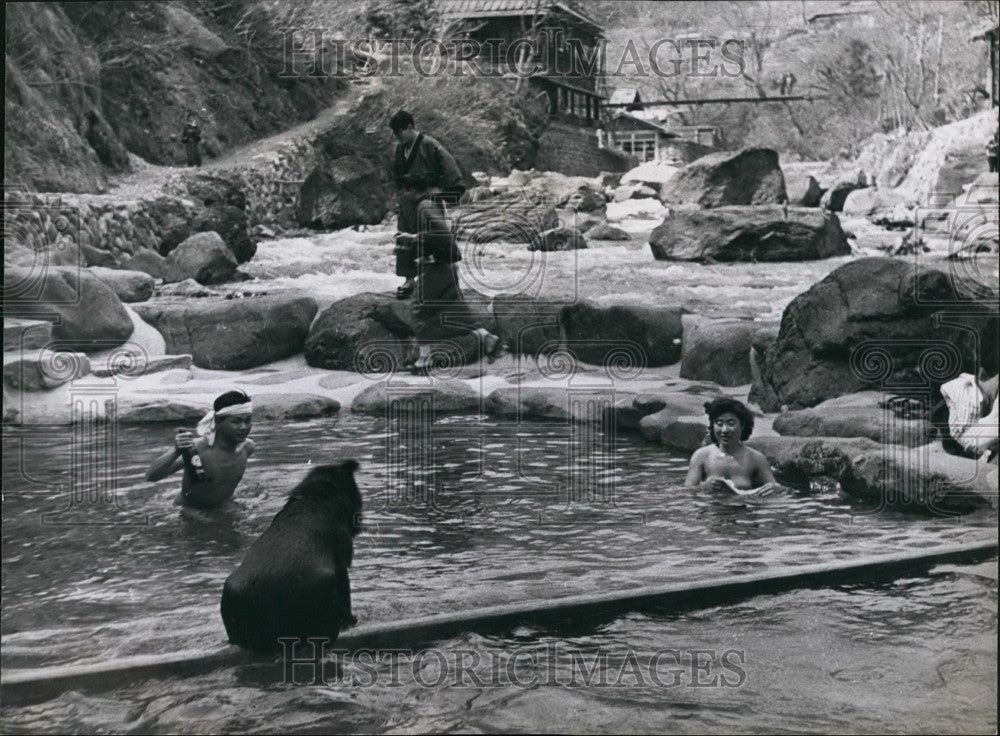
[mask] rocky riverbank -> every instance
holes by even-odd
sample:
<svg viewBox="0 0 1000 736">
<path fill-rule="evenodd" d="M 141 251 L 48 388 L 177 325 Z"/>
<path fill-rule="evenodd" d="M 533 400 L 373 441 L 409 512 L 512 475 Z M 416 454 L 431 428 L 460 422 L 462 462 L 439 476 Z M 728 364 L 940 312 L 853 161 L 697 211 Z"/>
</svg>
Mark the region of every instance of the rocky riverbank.
<svg viewBox="0 0 1000 736">
<path fill-rule="evenodd" d="M 7 293 L 4 372 L 5 422 L 27 427 L 79 423 L 79 392 L 104 393 L 113 401 L 91 405 L 89 421 L 195 422 L 216 394 L 236 384 L 255 396 L 259 418 L 288 420 L 343 411 L 385 412 L 393 401 L 421 402 L 435 413 L 471 412 L 517 419 L 601 423 L 677 450 L 692 451 L 705 441 L 704 401 L 722 393 L 745 397 L 761 411 L 757 432 L 764 452 L 792 478 L 826 475 L 866 502 L 891 498 L 910 508 L 963 510 L 995 502 L 995 470 L 955 459 L 939 462 L 927 404 L 934 384 L 960 371 L 997 370 L 996 277 L 982 267 L 989 255 L 958 261 L 921 249 L 917 260 L 881 257 L 883 243 L 874 233 L 893 235 L 873 215 L 842 228 L 837 212 L 859 191 L 861 176 L 820 180 L 791 166 L 787 176 L 773 151 L 759 149 L 711 154 L 682 169 L 649 163 L 624 176 L 575 177 L 517 170 L 504 178 L 481 176 L 452 215 L 465 252 L 459 271 L 477 323 L 502 338 L 511 354 L 491 363 L 473 342 L 446 339 L 433 347 L 434 365 L 428 377 L 409 376 L 402 366 L 417 326 L 410 304 L 392 296 L 392 222 L 382 222 L 381 200 L 358 198 L 353 181 L 378 190 L 362 159 L 313 160 L 300 139 L 242 169 L 246 177 L 194 172 L 171 178 L 139 203 L 108 199 L 57 202 L 14 192 L 9 199 L 22 236 L 5 249 Z M 303 219 L 352 227 L 325 235 L 257 242 L 263 224 L 281 230 Z M 282 193 L 283 177 L 300 176 L 314 164 L 308 200 Z M 919 477 L 921 492 L 902 497 L 894 490 L 902 478 Z M 911 414 L 899 414 L 894 396 L 917 400 Z M 913 475 L 912 465 L 929 459 L 934 472 Z"/>
</svg>

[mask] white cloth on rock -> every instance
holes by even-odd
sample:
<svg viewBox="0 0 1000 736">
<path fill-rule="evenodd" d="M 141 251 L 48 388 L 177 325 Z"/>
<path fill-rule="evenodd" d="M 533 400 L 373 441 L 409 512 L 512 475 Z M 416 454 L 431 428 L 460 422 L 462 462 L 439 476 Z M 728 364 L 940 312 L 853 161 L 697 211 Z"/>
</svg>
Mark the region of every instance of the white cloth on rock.
<svg viewBox="0 0 1000 736">
<path fill-rule="evenodd" d="M 963 372 L 956 378 L 942 385 L 940 390 L 949 411 L 949 428 L 951 436 L 964 450 L 978 452 L 980 444 L 977 437 L 979 433 L 977 429 L 981 420 L 981 408 L 984 397 L 974 376 Z"/>
</svg>

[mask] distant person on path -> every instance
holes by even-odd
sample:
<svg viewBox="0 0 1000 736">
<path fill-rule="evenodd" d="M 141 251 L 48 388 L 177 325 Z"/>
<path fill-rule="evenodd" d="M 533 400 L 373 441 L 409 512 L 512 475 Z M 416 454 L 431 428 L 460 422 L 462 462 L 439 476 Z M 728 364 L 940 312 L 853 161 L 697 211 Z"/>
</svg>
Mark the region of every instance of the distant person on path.
<svg viewBox="0 0 1000 736">
<path fill-rule="evenodd" d="M 987 145 L 987 155 L 988 169 L 990 173 L 996 173 L 998 170 L 998 149 L 1000 149 L 1000 127 L 995 129 L 994 134 Z"/>
<path fill-rule="evenodd" d="M 685 482 L 685 487 L 701 487 L 720 492 L 733 493 L 760 488 L 776 482 L 766 456 L 742 443 L 752 434 L 754 421 L 750 410 L 740 401 L 725 397 L 720 397 L 706 403 L 705 408 L 709 418 L 709 433 L 713 444 L 697 449 L 692 456 Z"/>
<path fill-rule="evenodd" d="M 232 497 L 244 474 L 248 458 L 254 453 L 255 445 L 248 437 L 252 424 L 252 401 L 244 392 L 236 390 L 225 393 L 215 399 L 212 410 L 199 422 L 195 433 L 183 429 L 178 431 L 174 439 L 174 446 L 151 463 L 146 476 L 148 481 L 155 482 L 165 478 L 182 468 L 187 468 L 182 480 L 181 493 L 174 503 L 201 508 L 217 507 Z"/>
<path fill-rule="evenodd" d="M 794 74 L 790 72 L 785 72 L 781 77 L 779 91 L 782 96 L 791 95 L 795 84 L 797 80 Z"/>
<path fill-rule="evenodd" d="M 196 119 L 192 117 L 185 126 L 182 135 L 181 140 L 185 147 L 187 158 L 187 165 L 201 167 L 202 161 L 200 147 L 201 134 L 199 125 Z"/>
<path fill-rule="evenodd" d="M 398 111 L 390 120 L 390 127 L 397 141 L 393 166 L 393 180 L 397 189 L 399 210 L 396 244 L 396 274 L 407 279 L 397 290 L 397 298 L 405 299 L 417 290 L 414 308 L 418 332 L 416 336 L 418 351 L 411 368 L 417 372 L 428 369 L 430 344 L 473 331 L 479 338 L 486 354 L 491 355 L 499 345 L 500 339 L 483 328 L 472 329 L 473 317 L 459 287 L 456 264 L 462 258 L 447 218 L 445 204 L 456 205 L 465 190 L 459 165 L 439 141 L 416 130 L 413 116 L 408 111 Z"/>
</svg>

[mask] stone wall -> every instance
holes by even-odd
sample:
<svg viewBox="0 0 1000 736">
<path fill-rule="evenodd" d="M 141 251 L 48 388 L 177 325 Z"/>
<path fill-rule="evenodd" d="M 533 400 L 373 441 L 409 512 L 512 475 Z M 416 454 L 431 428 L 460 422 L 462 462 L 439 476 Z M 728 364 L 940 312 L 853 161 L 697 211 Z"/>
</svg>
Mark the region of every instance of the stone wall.
<svg viewBox="0 0 1000 736">
<path fill-rule="evenodd" d="M 4 262 L 25 265 L 45 259 L 52 265 L 93 265 L 118 266 L 142 248 L 158 250 L 168 231 L 190 225 L 196 217 L 196 208 L 193 202 L 178 197 L 164 196 L 153 199 L 121 200 L 105 195 L 47 195 L 14 191 L 4 194 L 5 235 Z"/>
<path fill-rule="evenodd" d="M 627 171 L 639 164 L 636 159 L 611 148 L 601 148 L 598 144 L 596 129 L 578 126 L 559 121 L 552 121 L 539 140 L 539 150 L 536 168 L 543 171 L 554 171 L 569 175 L 594 177 L 602 171 L 621 172 Z"/>
<path fill-rule="evenodd" d="M 264 226 L 276 230 L 296 228 L 295 207 L 298 194 L 303 182 L 317 163 L 313 139 L 304 138 L 287 142 L 275 150 L 262 153 L 250 160 L 248 164 L 215 168 L 210 172 L 230 181 L 245 193 L 247 200 L 246 212 L 249 227 Z M 184 196 L 187 191 L 182 177 L 169 186 L 171 192 Z"/>
<path fill-rule="evenodd" d="M 198 229 L 205 212 L 191 192 L 196 174 L 205 174 L 225 180 L 245 195 L 247 224 L 251 231 L 258 225 L 276 230 L 296 228 L 295 203 L 302 183 L 316 163 L 312 140 L 290 141 L 277 150 L 264 153 L 242 166 L 194 169 L 169 176 L 163 187 L 163 194 L 126 198 L 119 195 L 42 194 L 10 189 L 4 192 L 5 263 L 28 265 L 40 262 L 41 252 L 51 265 L 120 266 L 142 248 L 162 252 L 171 248 Z"/>
</svg>

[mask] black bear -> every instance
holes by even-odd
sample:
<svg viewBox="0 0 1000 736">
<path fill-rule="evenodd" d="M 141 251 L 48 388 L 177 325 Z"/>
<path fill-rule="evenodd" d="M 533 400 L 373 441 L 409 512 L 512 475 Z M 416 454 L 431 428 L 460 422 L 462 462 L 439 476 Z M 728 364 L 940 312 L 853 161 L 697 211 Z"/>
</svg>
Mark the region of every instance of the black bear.
<svg viewBox="0 0 1000 736">
<path fill-rule="evenodd" d="M 341 630 L 357 622 L 352 613 L 348 572 L 353 556 L 353 539 L 360 530 L 362 499 L 354 478 L 359 463 L 352 459 L 338 464 L 314 467 L 292 491 L 288 500 L 266 531 L 253 543 L 241 565 L 226 579 L 221 602 L 221 613 L 230 642 L 258 651 L 271 652 L 280 648 L 279 637 L 326 638 L 332 643 Z"/>
</svg>

